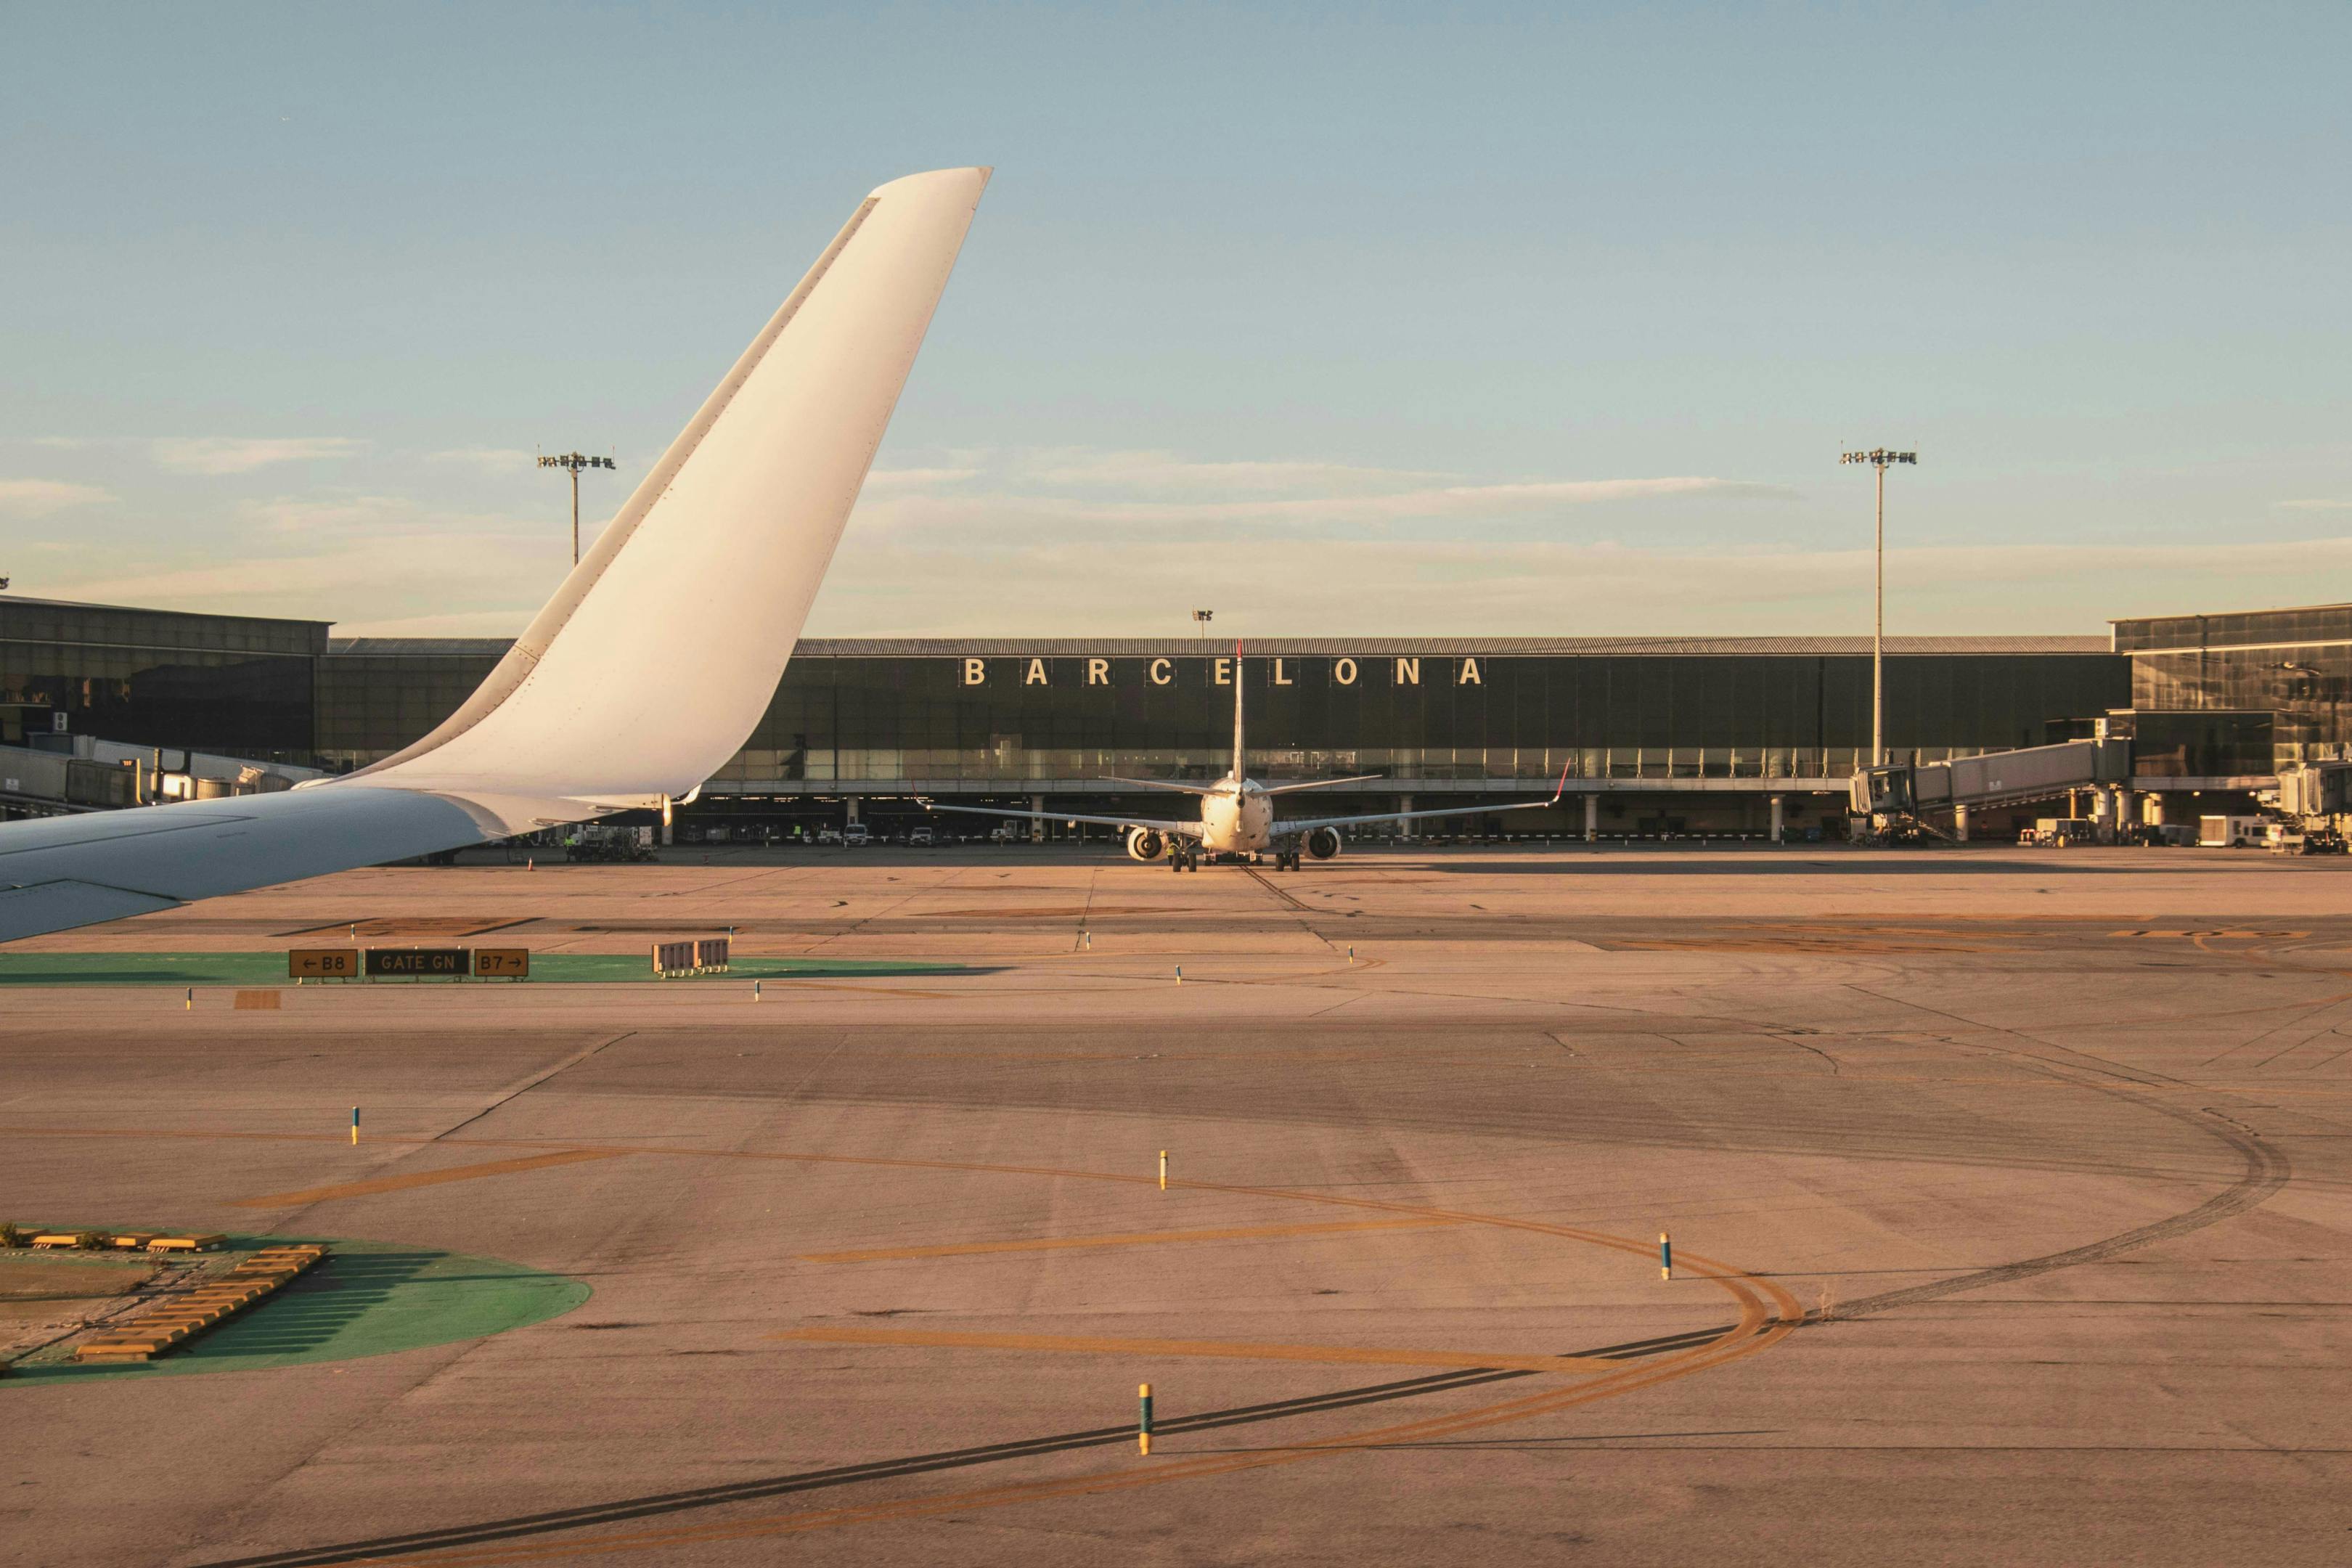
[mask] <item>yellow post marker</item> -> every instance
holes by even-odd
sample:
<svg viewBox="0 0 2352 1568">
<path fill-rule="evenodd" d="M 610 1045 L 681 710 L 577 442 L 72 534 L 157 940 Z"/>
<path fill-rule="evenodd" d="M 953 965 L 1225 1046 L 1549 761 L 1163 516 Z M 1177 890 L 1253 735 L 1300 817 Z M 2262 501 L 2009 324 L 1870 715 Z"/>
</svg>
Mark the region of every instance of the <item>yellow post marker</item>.
<svg viewBox="0 0 2352 1568">
<path fill-rule="evenodd" d="M 1671 1245 L 1670 1237 L 1667 1232 L 1662 1231 L 1660 1237 L 1660 1265 L 1662 1280 L 1671 1280 Z"/>
<path fill-rule="evenodd" d="M 352 1145 L 356 1146 L 359 1142 L 361 1112 L 359 1107 L 353 1106 L 352 1110 L 350 1136 Z"/>
<path fill-rule="evenodd" d="M 184 1010 L 193 1010 L 193 985 L 186 989 Z"/>
<path fill-rule="evenodd" d="M 1161 1150 L 1159 1158 L 1159 1188 L 1163 1192 L 1167 1189 L 1168 1180 L 1168 1151 Z"/>
<path fill-rule="evenodd" d="M 1150 1456 L 1152 1427 L 1152 1393 L 1150 1384 L 1145 1383 L 1139 1386 L 1139 1415 L 1138 1437 L 1139 1454 L 1146 1457 Z"/>
</svg>

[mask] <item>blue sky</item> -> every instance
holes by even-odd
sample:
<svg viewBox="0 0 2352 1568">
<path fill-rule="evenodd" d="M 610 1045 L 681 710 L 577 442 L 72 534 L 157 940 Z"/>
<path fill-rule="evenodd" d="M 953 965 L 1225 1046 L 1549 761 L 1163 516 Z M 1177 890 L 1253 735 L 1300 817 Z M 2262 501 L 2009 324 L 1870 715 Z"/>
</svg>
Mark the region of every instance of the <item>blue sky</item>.
<svg viewBox="0 0 2352 1568">
<path fill-rule="evenodd" d="M 917 168 L 988 162 L 999 171 L 810 628 L 812 634 L 1181 634 L 1195 604 L 1257 635 L 1804 632 L 1868 627 L 1868 478 L 1835 463 L 1846 445 L 1916 446 L 1922 464 L 1891 480 L 1890 625 L 1906 632 L 2100 631 L 2107 616 L 2352 598 L 2351 6 L 46 6 L 17 3 L 0 108 L 0 563 L 19 593 L 334 618 L 346 631 L 512 632 L 569 565 L 564 488 L 530 466 L 533 447 L 612 451 L 622 473 L 584 482 L 592 519 L 609 514 L 868 187 Z"/>
</svg>

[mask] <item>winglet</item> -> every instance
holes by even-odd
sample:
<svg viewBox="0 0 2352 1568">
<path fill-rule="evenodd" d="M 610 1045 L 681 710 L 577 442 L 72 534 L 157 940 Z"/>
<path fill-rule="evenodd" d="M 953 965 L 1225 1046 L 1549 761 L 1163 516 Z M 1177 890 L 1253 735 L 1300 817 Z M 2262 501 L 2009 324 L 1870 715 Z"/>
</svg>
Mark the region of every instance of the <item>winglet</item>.
<svg viewBox="0 0 2352 1568">
<path fill-rule="evenodd" d="M 911 175 L 880 185 L 862 203 L 497 668 L 455 715 L 416 744 L 341 782 L 451 793 L 552 795 L 622 806 L 685 795 L 737 751 L 768 705 L 865 479 L 989 178 L 989 170 L 971 167 Z"/>
</svg>

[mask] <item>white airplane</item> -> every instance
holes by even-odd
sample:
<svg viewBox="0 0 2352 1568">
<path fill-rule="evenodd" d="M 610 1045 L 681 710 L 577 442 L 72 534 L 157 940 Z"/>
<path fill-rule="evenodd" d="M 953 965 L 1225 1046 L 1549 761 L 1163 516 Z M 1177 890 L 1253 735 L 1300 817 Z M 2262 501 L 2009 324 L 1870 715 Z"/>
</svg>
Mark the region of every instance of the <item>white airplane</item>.
<svg viewBox="0 0 2352 1568">
<path fill-rule="evenodd" d="M 771 701 L 941 294 L 991 172 L 973 167 L 917 174 L 879 186 L 864 201 L 480 689 L 425 738 L 366 769 L 288 792 L 0 825 L 0 942 L 152 911 L 199 899 L 507 838 L 520 833 L 684 801 L 741 745 Z"/>
<path fill-rule="evenodd" d="M 1125 844 L 1130 858 L 1148 862 L 1167 854 L 1172 871 L 1198 870 L 1202 856 L 1250 860 L 1271 851 L 1277 869 L 1298 869 L 1304 857 L 1324 861 L 1338 857 L 1343 845 L 1339 828 L 1354 824 L 1481 815 L 1557 805 L 1565 790 L 1566 768 L 1552 797 L 1487 805 L 1276 821 L 1273 796 L 1383 777 L 1374 774 L 1266 785 L 1244 776 L 1244 714 L 1242 645 L 1236 642 L 1234 668 L 1235 692 L 1232 767 L 1224 777 L 1209 785 L 1107 776 L 1104 781 L 1141 788 L 1187 793 L 1201 797 L 1201 818 L 1194 822 L 945 805 L 924 801 L 927 809 L 1030 820 L 1105 825 L 1126 828 Z"/>
</svg>

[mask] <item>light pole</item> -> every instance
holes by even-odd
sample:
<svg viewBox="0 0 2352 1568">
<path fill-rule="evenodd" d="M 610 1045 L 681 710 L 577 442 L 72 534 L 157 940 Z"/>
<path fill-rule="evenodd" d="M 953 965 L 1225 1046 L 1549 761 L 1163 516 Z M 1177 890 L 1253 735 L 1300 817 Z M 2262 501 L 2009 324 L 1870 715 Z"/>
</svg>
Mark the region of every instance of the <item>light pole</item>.
<svg viewBox="0 0 2352 1568">
<path fill-rule="evenodd" d="M 579 473 L 582 468 L 614 469 L 614 462 L 611 457 L 592 457 L 574 452 L 559 456 L 541 455 L 536 461 L 541 468 L 556 468 L 569 470 L 572 489 L 572 535 L 573 565 L 577 565 L 581 557 L 579 515 Z"/>
<path fill-rule="evenodd" d="M 1885 479 L 1887 467 L 1893 464 L 1916 465 L 1917 454 L 1876 448 L 1867 451 L 1849 451 L 1842 454 L 1841 464 L 1869 463 L 1875 470 L 1876 505 L 1874 616 L 1873 652 L 1873 716 L 1872 766 L 1885 765 L 1883 661 L 1884 623 L 1884 523 Z"/>
<path fill-rule="evenodd" d="M 1198 626 L 1198 637 L 1204 641 L 1208 626 L 1213 616 L 1213 611 L 1206 609 L 1194 609 L 1192 613 L 1192 617 Z"/>
</svg>

